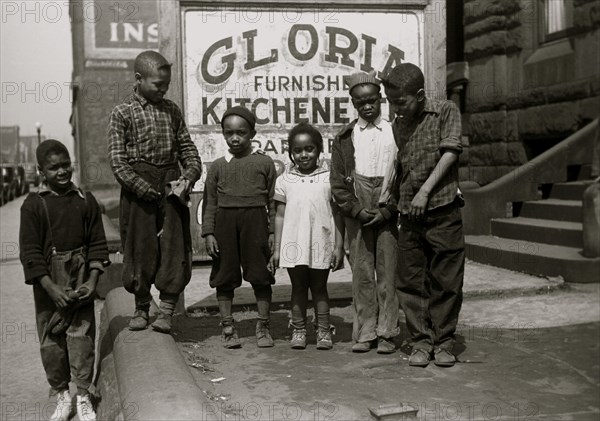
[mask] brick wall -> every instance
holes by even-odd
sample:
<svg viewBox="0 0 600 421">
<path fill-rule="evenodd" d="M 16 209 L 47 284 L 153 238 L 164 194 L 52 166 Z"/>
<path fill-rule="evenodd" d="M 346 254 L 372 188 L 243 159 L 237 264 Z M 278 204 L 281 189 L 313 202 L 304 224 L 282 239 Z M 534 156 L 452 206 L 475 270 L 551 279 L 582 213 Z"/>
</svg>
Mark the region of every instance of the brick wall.
<svg viewBox="0 0 600 421">
<path fill-rule="evenodd" d="M 468 159 L 461 159 L 460 180 L 470 180 L 484 185 L 516 168 L 599 116 L 600 102 L 600 55 L 597 50 L 600 43 L 600 0 L 577 0 L 573 2 L 574 24 L 565 38 L 542 43 L 540 32 L 541 11 L 537 0 L 464 0 L 464 55 L 469 64 L 469 82 L 466 95 L 466 112 L 463 117 L 464 134 L 469 146 Z"/>
</svg>

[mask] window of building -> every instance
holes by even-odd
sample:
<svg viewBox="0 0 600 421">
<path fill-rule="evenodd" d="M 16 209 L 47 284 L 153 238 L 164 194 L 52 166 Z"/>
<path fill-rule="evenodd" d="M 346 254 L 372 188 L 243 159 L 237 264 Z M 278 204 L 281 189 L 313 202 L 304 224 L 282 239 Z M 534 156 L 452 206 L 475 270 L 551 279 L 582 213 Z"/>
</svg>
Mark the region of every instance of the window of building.
<svg viewBox="0 0 600 421">
<path fill-rule="evenodd" d="M 541 0 L 540 14 L 541 38 L 542 42 L 547 42 L 568 36 L 570 28 L 573 26 L 573 0 Z"/>
</svg>

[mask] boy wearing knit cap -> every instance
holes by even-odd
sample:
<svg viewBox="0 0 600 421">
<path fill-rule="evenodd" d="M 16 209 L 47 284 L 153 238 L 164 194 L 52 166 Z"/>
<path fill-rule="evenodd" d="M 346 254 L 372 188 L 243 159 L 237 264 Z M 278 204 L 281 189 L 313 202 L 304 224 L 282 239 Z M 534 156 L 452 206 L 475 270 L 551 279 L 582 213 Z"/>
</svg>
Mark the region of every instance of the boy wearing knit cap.
<svg viewBox="0 0 600 421">
<path fill-rule="evenodd" d="M 331 189 L 336 202 L 346 217 L 346 227 L 348 235 L 352 273 L 354 318 L 353 327 L 353 352 L 367 352 L 376 345 L 378 353 L 386 354 L 395 352 L 395 345 L 391 338 L 399 334 L 399 307 L 394 284 L 397 261 L 397 250 L 396 205 L 393 198 L 382 204 L 381 199 L 385 176 L 394 168 L 397 151 L 391 125 L 381 117 L 381 102 L 380 83 L 373 74 L 357 73 L 348 78 L 349 92 L 359 117 L 343 129 L 336 137 L 332 149 Z"/>
<path fill-rule="evenodd" d="M 65 421 L 72 416 L 72 399 L 69 392 L 69 383 L 72 378 L 77 388 L 77 414 L 81 421 L 94 421 L 96 417 L 89 395 L 94 370 L 95 328 L 94 296 L 98 280 L 108 259 L 108 250 L 99 205 L 91 193 L 83 191 L 72 183 L 72 166 L 67 148 L 58 140 L 50 139 L 41 143 L 36 150 L 38 167 L 45 179 L 39 191 L 30 193 L 21 206 L 20 231 L 19 235 L 20 257 L 23 266 L 26 284 L 32 285 L 37 327 L 42 362 L 52 393 L 57 395 L 57 404 L 50 421 Z"/>
<path fill-rule="evenodd" d="M 251 142 L 256 133 L 255 128 L 256 119 L 252 112 L 240 105 L 225 111 L 221 120 L 222 132 L 228 146 L 226 155 L 214 161 L 210 167 L 205 183 L 202 218 L 202 235 L 205 239 L 207 252 L 213 258 L 213 266 L 210 278 L 210 286 L 215 288 L 221 317 L 223 347 L 228 348 L 241 348 L 232 316 L 232 303 L 235 288 L 239 287 L 244 279 L 252 285 L 257 302 L 258 318 L 256 329 L 257 346 L 270 348 L 274 344 L 269 330 L 271 295 L 271 285 L 276 282 L 268 264 L 274 248 L 274 222 L 275 212 L 273 196 L 276 177 L 276 170 L 272 159 L 259 151 L 253 152 Z"/>
<path fill-rule="evenodd" d="M 144 330 L 148 323 L 152 283 L 160 293 L 160 313 L 151 327 L 158 332 L 169 333 L 171 329 L 171 321 L 178 298 L 191 279 L 191 257 L 192 253 L 189 210 L 176 194 L 165 194 L 177 191 L 181 197 L 186 197 L 202 173 L 201 161 L 196 147 L 191 139 L 180 109 L 174 102 L 164 98 L 171 80 L 171 66 L 163 56 L 154 51 L 145 51 L 138 55 L 134 63 L 135 79 L 134 92 L 114 108 L 110 116 L 108 131 L 108 148 L 111 167 L 117 181 L 121 184 L 120 211 L 120 227 L 124 256 L 122 278 L 125 289 L 135 295 L 135 312 L 129 323 L 129 330 Z"/>
<path fill-rule="evenodd" d="M 454 365 L 456 360 L 453 351 L 456 329 L 463 296 L 462 290 L 465 260 L 464 238 L 460 208 L 463 202 L 458 190 L 458 155 L 462 152 L 460 111 L 452 101 L 431 99 L 425 96 L 423 73 L 415 64 L 403 63 L 392 69 L 383 82 L 387 99 L 396 116 L 393 125 L 400 154 L 401 162 L 398 180 L 400 224 L 398 247 L 401 263 L 399 267 L 398 293 L 412 344 L 413 350 L 408 365 L 426 367 L 433 353 L 436 366 L 448 367 Z"/>
</svg>

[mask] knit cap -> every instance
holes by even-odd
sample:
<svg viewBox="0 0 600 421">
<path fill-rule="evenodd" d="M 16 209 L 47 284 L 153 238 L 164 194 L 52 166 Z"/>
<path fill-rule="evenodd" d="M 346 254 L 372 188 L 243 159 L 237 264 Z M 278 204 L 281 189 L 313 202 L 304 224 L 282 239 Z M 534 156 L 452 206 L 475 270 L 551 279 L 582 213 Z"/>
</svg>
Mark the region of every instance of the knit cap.
<svg viewBox="0 0 600 421">
<path fill-rule="evenodd" d="M 237 115 L 241 117 L 247 121 L 250 125 L 253 131 L 255 128 L 256 118 L 252 112 L 245 107 L 241 106 L 236 106 L 226 110 L 223 115 L 221 119 L 221 125 L 223 129 L 223 122 L 227 116 L 233 115 Z"/>
<path fill-rule="evenodd" d="M 379 88 L 380 86 L 380 82 L 375 76 L 375 71 L 373 70 L 368 73 L 361 72 L 355 73 L 347 77 L 345 81 L 349 89 L 349 93 L 351 93 L 352 89 L 357 86 L 363 84 L 370 84 L 374 85 Z"/>
</svg>

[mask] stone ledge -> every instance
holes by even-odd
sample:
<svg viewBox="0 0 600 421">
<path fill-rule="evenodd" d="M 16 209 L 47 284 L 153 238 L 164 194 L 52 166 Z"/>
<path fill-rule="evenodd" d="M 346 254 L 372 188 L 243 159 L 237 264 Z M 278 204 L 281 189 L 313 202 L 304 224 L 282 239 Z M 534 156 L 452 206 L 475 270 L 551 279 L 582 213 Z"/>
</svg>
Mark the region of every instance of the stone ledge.
<svg viewBox="0 0 600 421">
<path fill-rule="evenodd" d="M 125 420 L 201 420 L 213 421 L 218 419 L 203 392 L 197 386 L 172 336 L 155 332 L 150 329 L 134 332 L 128 330 L 127 325 L 134 306 L 134 297 L 122 288 L 115 288 L 107 294 L 105 303 L 106 319 L 102 322 L 108 324 L 108 337 L 112 344 L 112 350 L 120 400 L 120 408 L 128 408 L 135 407 L 136 411 L 129 411 L 122 414 Z"/>
</svg>

